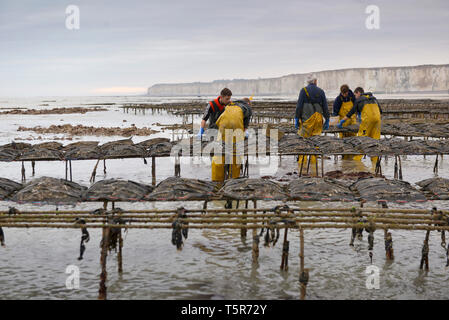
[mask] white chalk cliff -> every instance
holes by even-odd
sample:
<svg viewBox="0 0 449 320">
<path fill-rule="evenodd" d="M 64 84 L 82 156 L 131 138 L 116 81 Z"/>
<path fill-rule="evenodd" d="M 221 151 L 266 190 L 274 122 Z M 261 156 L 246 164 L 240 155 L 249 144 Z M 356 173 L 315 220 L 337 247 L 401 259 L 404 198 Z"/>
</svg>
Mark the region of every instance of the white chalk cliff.
<svg viewBox="0 0 449 320">
<path fill-rule="evenodd" d="M 318 85 L 326 91 L 337 92 L 341 84 L 347 83 L 352 89 L 358 86 L 364 87 L 365 91 L 372 91 L 378 93 L 425 92 L 448 92 L 449 84 L 449 64 L 443 65 L 429 65 L 371 68 L 361 68 L 321 71 L 313 73 L 318 77 Z M 252 79 L 217 80 L 212 82 L 204 82 L 169 84 L 155 84 L 148 89 L 148 95 L 153 96 L 211 96 L 218 94 L 222 88 L 226 87 L 230 88 L 234 95 L 249 95 L 253 94 L 258 96 L 269 95 L 297 95 L 305 80 L 306 74 L 292 74 L 276 78 Z"/>
</svg>

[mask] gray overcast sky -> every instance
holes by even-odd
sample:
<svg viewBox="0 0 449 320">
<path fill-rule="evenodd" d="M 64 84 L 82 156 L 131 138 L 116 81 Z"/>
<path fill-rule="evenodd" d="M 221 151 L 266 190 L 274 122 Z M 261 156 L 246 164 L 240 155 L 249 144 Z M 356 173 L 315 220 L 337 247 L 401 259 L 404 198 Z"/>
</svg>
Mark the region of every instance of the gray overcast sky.
<svg viewBox="0 0 449 320">
<path fill-rule="evenodd" d="M 275 77 L 293 73 L 345 68 L 449 63 L 449 1 L 376 1 L 354 0 L 332 1 L 283 1 L 186 0 L 66 1 L 0 0 L 0 96 L 22 96 L 127 94 L 144 93 L 147 87 L 157 83 L 208 81 L 219 79 Z M 365 26 L 366 15 L 365 8 L 369 5 L 377 5 L 380 10 L 380 30 L 368 30 Z M 69 30 L 65 27 L 66 7 L 72 4 L 80 8 L 80 30 Z"/>
</svg>

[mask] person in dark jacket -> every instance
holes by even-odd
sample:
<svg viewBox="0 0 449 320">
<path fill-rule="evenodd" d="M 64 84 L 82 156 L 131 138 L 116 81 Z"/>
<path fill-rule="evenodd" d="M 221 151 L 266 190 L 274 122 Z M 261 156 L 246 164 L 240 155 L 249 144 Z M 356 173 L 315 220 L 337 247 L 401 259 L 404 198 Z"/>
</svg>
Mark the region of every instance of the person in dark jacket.
<svg viewBox="0 0 449 320">
<path fill-rule="evenodd" d="M 329 128 L 329 119 L 330 117 L 326 97 L 324 91 L 317 86 L 317 79 L 313 74 L 307 75 L 307 86 L 301 89 L 299 96 L 295 113 L 295 128 L 298 129 L 298 134 L 303 137 L 307 138 L 313 136 L 321 134 L 323 129 L 326 130 Z M 300 156 L 298 160 L 300 165 L 305 162 L 307 157 Z M 316 157 L 312 156 L 310 160 L 311 163 L 315 163 Z M 323 116 L 325 120 L 323 126 Z"/>
<path fill-rule="evenodd" d="M 338 126 L 340 129 L 342 126 L 349 118 L 356 113 L 361 113 L 361 122 L 357 136 L 365 136 L 370 137 L 374 139 L 380 139 L 381 133 L 381 115 L 382 111 L 377 99 L 373 96 L 371 92 L 364 92 L 363 88 L 357 87 L 354 92 L 356 99 L 352 108 L 347 114 L 340 122 Z M 377 161 L 377 157 L 371 157 L 371 161 L 373 162 L 373 166 Z M 357 155 L 359 156 L 354 156 L 354 160 L 361 160 L 362 155 Z"/>
<path fill-rule="evenodd" d="M 220 92 L 220 96 L 213 100 L 208 102 L 207 106 L 203 114 L 200 130 L 197 137 L 201 137 L 204 134 L 206 123 L 209 119 L 209 128 L 217 129 L 216 121 L 219 117 L 224 111 L 226 106 L 231 102 L 231 98 L 232 94 L 231 89 L 225 88 Z"/>
<path fill-rule="evenodd" d="M 348 85 L 345 84 L 340 87 L 340 94 L 335 98 L 333 106 L 333 116 L 338 116 L 341 121 L 352 108 L 355 100 L 354 93 L 350 90 Z M 347 126 L 349 125 L 356 124 L 356 117 L 354 114 L 349 120 L 345 122 L 343 126 Z M 350 132 L 344 132 L 340 134 L 340 138 L 354 136 L 357 134 Z"/>
</svg>

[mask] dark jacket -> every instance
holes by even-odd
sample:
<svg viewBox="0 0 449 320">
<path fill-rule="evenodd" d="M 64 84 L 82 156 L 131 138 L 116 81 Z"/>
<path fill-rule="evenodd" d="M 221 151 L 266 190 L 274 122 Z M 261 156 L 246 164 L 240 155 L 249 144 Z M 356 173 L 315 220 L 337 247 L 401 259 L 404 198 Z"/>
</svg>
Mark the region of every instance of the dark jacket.
<svg viewBox="0 0 449 320">
<path fill-rule="evenodd" d="M 341 92 L 336 98 L 334 101 L 333 106 L 333 116 L 339 116 L 340 109 L 342 105 L 343 101 L 344 102 L 352 101 L 354 104 L 355 98 L 355 97 L 352 91 L 350 89 L 346 98 L 342 96 Z"/>
<path fill-rule="evenodd" d="M 249 104 L 242 100 L 238 100 L 234 101 L 234 104 L 239 106 L 242 110 L 244 117 L 243 121 L 244 125 L 244 129 L 247 129 L 249 125 L 249 123 L 252 117 L 252 110 Z"/>
<path fill-rule="evenodd" d="M 308 94 L 309 92 L 310 100 L 307 96 L 303 87 L 300 91 L 296 109 L 295 113 L 295 117 L 303 121 L 308 120 L 303 118 L 304 104 L 309 102 L 320 105 L 322 109 L 322 113 L 325 119 L 329 119 L 330 116 L 329 113 L 326 96 L 323 90 L 314 84 L 310 84 L 306 87 Z"/>
<path fill-rule="evenodd" d="M 355 112 L 360 113 L 362 112 L 364 106 L 369 103 L 374 103 L 378 105 L 380 113 L 382 113 L 382 110 L 377 100 L 372 94 L 371 92 L 367 92 L 365 93 L 355 100 L 353 108 L 349 111 L 346 117 L 350 118 Z"/>
<path fill-rule="evenodd" d="M 203 114 L 202 120 L 206 120 L 205 121 L 209 120 L 209 128 L 217 128 L 216 122 L 220 115 L 224 112 L 225 108 L 225 106 L 220 104 L 219 100 L 219 96 L 217 98 L 211 101 L 209 101 L 204 113 Z"/>
</svg>

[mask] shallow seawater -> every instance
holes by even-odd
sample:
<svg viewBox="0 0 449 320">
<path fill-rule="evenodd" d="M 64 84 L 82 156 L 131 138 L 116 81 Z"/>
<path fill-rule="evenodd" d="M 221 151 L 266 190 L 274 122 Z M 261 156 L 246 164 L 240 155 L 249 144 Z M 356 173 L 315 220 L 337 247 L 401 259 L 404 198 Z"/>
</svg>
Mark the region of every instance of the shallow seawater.
<svg viewBox="0 0 449 320">
<path fill-rule="evenodd" d="M 250 231 L 247 240 L 240 239 L 240 230 L 191 230 L 182 251 L 178 251 L 171 243 L 171 230 L 144 230 L 130 229 L 125 235 L 123 253 L 123 274 L 118 276 L 116 254 L 111 252 L 107 260 L 108 278 L 107 286 L 109 299 L 299 299 L 299 233 L 292 229 L 289 233 L 290 246 L 289 271 L 280 271 L 282 241 L 278 242 L 275 247 L 265 248 L 261 243 L 258 267 L 252 264 Z M 305 267 L 311 271 L 307 292 L 307 299 L 447 299 L 449 295 L 449 269 L 445 267 L 446 257 L 438 232 L 431 232 L 429 258 L 430 272 L 419 272 L 419 266 L 425 231 L 392 231 L 395 262 L 386 262 L 382 230 L 375 232 L 373 264 L 380 269 L 380 289 L 366 289 L 366 268 L 370 265 L 366 233 L 362 241 L 356 240 L 354 248 L 349 247 L 350 230 L 305 230 Z M 100 269 L 99 263 L 101 230 L 89 229 L 90 237 L 82 262 L 77 260 L 81 230 L 25 229 L 4 228 L 7 247 L 0 247 L 0 285 L 3 299 L 97 299 Z M 100 126 L 128 126 L 133 122 L 137 127 L 150 126 L 154 123 L 179 123 L 183 118 L 163 113 L 145 114 L 124 113 L 116 105 L 107 107 L 110 111 L 68 115 L 2 115 L 3 130 L 0 135 L 0 144 L 7 143 L 14 139 L 40 136 L 31 132 L 17 132 L 17 127 L 67 123 Z M 101 165 L 97 171 L 97 181 L 106 178 L 123 178 L 151 184 L 151 165 L 145 165 L 141 159 L 122 160 L 108 160 L 106 176 Z M 148 102 L 146 97 L 132 99 L 110 97 L 106 99 L 86 98 L 75 101 L 71 98 L 45 98 L 31 100 L 26 103 L 2 98 L 1 107 L 36 107 L 43 100 L 57 100 L 46 107 L 79 106 L 89 103 L 114 102 Z M 403 159 L 403 179 L 413 183 L 433 176 L 434 157 L 408 157 Z M 88 187 L 91 173 L 96 161 L 73 161 L 73 180 Z M 181 176 L 210 179 L 210 162 L 194 164 L 187 161 L 182 163 Z M 122 209 L 174 208 L 183 205 L 188 208 L 202 208 L 201 202 L 176 203 L 163 202 L 157 203 L 118 204 Z M 65 162 L 38 162 L 36 166 L 36 177 L 42 176 L 65 177 Z M 80 271 L 80 288 L 73 290 L 66 289 L 66 268 L 70 265 L 78 266 Z M 20 181 L 21 163 L 0 163 L 0 176 Z M 174 174 L 174 164 L 168 159 L 157 159 L 157 180 L 160 181 Z M 449 210 L 449 201 L 435 201 L 418 204 L 390 204 L 390 207 L 437 208 Z M 354 203 L 338 203 L 298 202 L 288 204 L 294 207 L 351 207 Z M 282 157 L 276 177 L 298 169 L 293 157 Z M 331 158 L 325 161 L 325 170 L 350 169 L 353 165 Z M 394 158 L 383 163 L 383 174 L 393 179 Z M 439 176 L 449 177 L 448 161 L 445 157 L 439 164 Z M 19 205 L 20 210 L 55 209 L 53 206 Z M 79 137 L 83 140 L 107 141 L 123 137 Z M 77 209 L 97 209 L 101 204 L 80 204 Z M 278 202 L 258 202 L 258 207 L 273 208 Z M 49 134 L 31 143 L 51 140 L 55 135 Z M 13 204 L 0 201 L 0 210 L 4 210 Z M 31 179 L 31 165 L 26 163 L 27 180 Z M 223 202 L 210 203 L 209 208 L 222 207 Z M 250 175 L 258 176 L 257 167 L 250 167 Z M 153 136 L 171 137 L 172 133 L 167 131 Z M 370 170 L 370 161 L 366 158 L 362 163 Z M 72 206 L 60 206 L 59 210 L 69 210 Z M 149 137 L 135 137 L 135 143 Z M 369 208 L 378 205 L 368 202 Z"/>
</svg>

